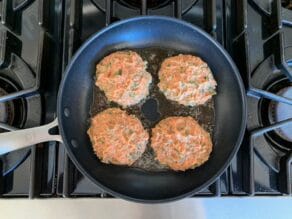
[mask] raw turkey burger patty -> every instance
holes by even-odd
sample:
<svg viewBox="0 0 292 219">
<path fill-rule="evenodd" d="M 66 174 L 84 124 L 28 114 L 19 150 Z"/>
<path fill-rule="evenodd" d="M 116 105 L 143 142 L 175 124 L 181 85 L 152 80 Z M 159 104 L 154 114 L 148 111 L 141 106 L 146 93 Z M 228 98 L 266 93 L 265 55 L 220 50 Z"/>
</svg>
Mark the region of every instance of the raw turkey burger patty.
<svg viewBox="0 0 292 219">
<path fill-rule="evenodd" d="M 140 121 L 133 115 L 129 115 L 124 111 L 118 108 L 110 108 L 100 113 L 93 117 L 91 121 L 91 125 L 88 132 L 94 151 L 100 160 L 105 163 L 110 163 L 120 165 L 131 165 L 142 155 L 146 148 L 149 138 L 148 132 L 144 129 Z"/>
<path fill-rule="evenodd" d="M 217 84 L 208 65 L 198 57 L 190 55 L 182 55 L 166 58 L 163 62 L 159 71 L 159 79 L 160 81 L 158 85 L 160 89 L 168 99 L 172 100 L 184 105 L 188 106 L 192 106 L 199 105 L 203 104 L 213 97 L 216 93 L 215 89 Z"/>
<path fill-rule="evenodd" d="M 142 59 L 136 52 L 130 51 L 119 51 L 111 54 L 102 59 L 96 66 L 96 84 L 100 89 L 104 91 L 106 96 L 108 100 L 113 101 L 125 107 L 137 104 L 149 94 L 149 86 L 152 81 L 151 73 L 150 75 L 146 70 L 146 63 Z"/>
<path fill-rule="evenodd" d="M 212 150 L 212 143 L 211 139 L 210 134 L 206 131 L 191 117 L 168 117 L 157 124 L 152 130 L 151 145 L 155 153 L 157 160 L 162 164 L 169 166 L 171 169 L 184 171 L 188 169 L 192 169 L 196 167 L 201 165 L 209 159 L 209 156 Z"/>
</svg>

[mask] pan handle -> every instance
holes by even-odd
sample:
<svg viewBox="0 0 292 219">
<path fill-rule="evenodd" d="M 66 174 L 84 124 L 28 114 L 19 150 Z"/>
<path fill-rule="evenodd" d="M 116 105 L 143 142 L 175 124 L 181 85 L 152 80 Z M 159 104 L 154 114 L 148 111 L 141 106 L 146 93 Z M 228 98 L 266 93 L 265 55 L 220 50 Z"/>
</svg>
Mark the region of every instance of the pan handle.
<svg viewBox="0 0 292 219">
<path fill-rule="evenodd" d="M 63 142 L 62 137 L 59 135 L 50 135 L 49 130 L 53 128 L 58 126 L 58 122 L 57 117 L 54 121 L 48 124 L 42 126 L 20 130 L 15 131 L 7 132 L 0 134 L 0 155 L 6 154 L 6 153 L 27 147 L 33 145 L 44 142 L 53 141 Z"/>
</svg>

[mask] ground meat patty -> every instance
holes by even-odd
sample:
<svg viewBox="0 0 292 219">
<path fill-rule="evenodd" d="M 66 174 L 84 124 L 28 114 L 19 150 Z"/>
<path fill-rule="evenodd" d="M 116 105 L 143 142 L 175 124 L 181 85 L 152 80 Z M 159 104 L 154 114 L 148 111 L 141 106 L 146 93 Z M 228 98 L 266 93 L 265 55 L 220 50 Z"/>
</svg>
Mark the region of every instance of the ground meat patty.
<svg viewBox="0 0 292 219">
<path fill-rule="evenodd" d="M 190 55 L 180 55 L 171 57 L 164 60 L 159 71 L 159 79 L 160 81 L 158 85 L 160 89 L 168 99 L 172 100 L 184 105 L 189 106 L 201 105 L 208 101 L 212 96 L 216 94 L 215 88 L 217 84 L 208 65 L 198 57 Z"/>
<path fill-rule="evenodd" d="M 124 111 L 118 108 L 110 108 L 100 113 L 93 117 L 91 121 L 91 125 L 88 132 L 94 151 L 100 160 L 105 163 L 110 163 L 120 165 L 131 165 L 142 155 L 146 148 L 149 139 L 149 135 L 147 131 L 143 127 L 140 121 L 133 115 L 129 115 Z"/>
<path fill-rule="evenodd" d="M 111 54 L 102 59 L 96 66 L 96 84 L 100 89 L 104 91 L 106 96 L 108 100 L 116 102 L 124 107 L 134 105 L 138 103 L 143 99 L 149 94 L 149 86 L 152 81 L 151 74 L 146 71 L 146 63 L 142 59 L 136 52 L 130 51 L 119 51 Z"/>
<path fill-rule="evenodd" d="M 203 164 L 203 163 L 207 161 L 212 150 L 212 141 L 209 133 L 202 128 L 192 117 L 168 117 L 157 124 L 152 130 L 151 145 L 155 153 L 157 159 L 160 163 L 168 166 L 172 169 L 177 171 L 178 170 L 184 171 L 188 169 L 192 169 Z"/>
</svg>

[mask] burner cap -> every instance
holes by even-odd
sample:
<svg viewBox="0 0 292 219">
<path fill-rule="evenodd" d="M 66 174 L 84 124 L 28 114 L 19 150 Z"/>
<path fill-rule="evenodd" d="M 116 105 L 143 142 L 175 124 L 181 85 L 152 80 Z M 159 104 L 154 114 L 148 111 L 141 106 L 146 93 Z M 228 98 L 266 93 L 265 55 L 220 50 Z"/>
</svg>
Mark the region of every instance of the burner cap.
<svg viewBox="0 0 292 219">
<path fill-rule="evenodd" d="M 5 123 L 9 125 L 13 125 L 12 124 L 14 120 L 14 105 L 12 101 L 7 101 L 9 102 L 0 102 L 0 122 Z M 7 94 L 7 93 L 4 89 L 0 87 L 0 96 L 8 95 Z M 0 129 L 0 133 L 4 131 Z"/>
<path fill-rule="evenodd" d="M 271 101 L 269 107 L 269 118 L 271 123 L 279 122 L 287 119 L 292 118 L 292 106 L 284 103 Z M 291 125 L 287 125 L 283 127 L 276 130 L 275 131 L 280 137 L 287 141 L 292 142 L 292 123 Z M 292 85 L 288 87 L 283 88 L 277 92 L 277 95 L 284 96 L 282 97 L 292 98 Z"/>
<path fill-rule="evenodd" d="M 170 0 L 147 0 L 147 7 L 150 8 L 159 8 L 164 6 L 170 2 Z M 126 6 L 136 8 L 141 8 L 142 2 L 141 0 L 120 0 L 120 2 Z"/>
<path fill-rule="evenodd" d="M 265 98 L 260 101 L 259 108 L 258 107 L 261 122 L 264 127 L 269 126 L 278 122 L 283 121 L 292 117 L 292 106 L 278 101 L 272 101 Z M 288 150 L 288 151 L 292 149 L 292 124 L 287 124 L 271 131 L 266 133 L 265 136 L 270 143 L 274 146 L 284 152 Z M 272 93 L 288 98 L 292 98 L 292 83 L 285 77 L 281 77 L 276 80 L 267 87 L 266 90 Z"/>
<path fill-rule="evenodd" d="M 22 126 L 24 122 L 25 118 L 25 104 L 23 100 L 21 99 L 15 99 L 15 100 L 3 102 L 0 102 L 0 122 L 13 126 L 17 128 Z M 18 88 L 12 82 L 12 81 L 5 79 L 7 78 L 0 77 L 0 96 L 2 96 L 18 91 Z M 5 131 L 6 130 L 0 129 L 0 133 Z"/>
</svg>

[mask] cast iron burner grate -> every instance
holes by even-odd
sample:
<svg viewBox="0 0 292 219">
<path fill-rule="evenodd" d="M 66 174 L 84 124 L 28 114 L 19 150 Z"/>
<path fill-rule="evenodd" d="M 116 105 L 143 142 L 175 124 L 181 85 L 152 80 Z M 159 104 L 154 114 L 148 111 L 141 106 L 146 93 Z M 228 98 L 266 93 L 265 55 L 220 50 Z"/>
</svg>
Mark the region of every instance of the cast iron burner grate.
<svg viewBox="0 0 292 219">
<path fill-rule="evenodd" d="M 170 3 L 171 0 L 148 0 L 147 2 L 146 0 L 147 7 L 151 9 L 154 8 L 159 8 L 164 6 Z M 118 2 L 120 2 L 126 6 L 136 8 L 141 8 L 143 1 L 139 0 L 121 0 Z"/>
<path fill-rule="evenodd" d="M 0 90 L 0 107 L 13 109 L 11 103 L 23 99 L 26 110 L 25 123 L 17 128 L 32 127 L 52 121 L 56 112 L 56 96 L 62 73 L 72 57 L 81 44 L 96 32 L 118 20 L 143 15 L 162 15 L 182 19 L 205 30 L 227 49 L 234 60 L 241 74 L 247 88 L 248 108 L 248 125 L 242 146 L 226 171 L 213 184 L 196 195 L 206 197 L 212 196 L 283 195 L 291 195 L 292 185 L 292 159 L 290 130 L 292 122 L 290 111 L 292 105 L 291 98 L 292 22 L 291 1 L 263 0 L 234 1 L 230 0 L 164 0 L 160 1 L 92 0 L 12 1 L 5 0 L 1 2 L 0 45 L 0 69 L 11 69 L 15 71 L 0 72 L 0 76 L 12 79 L 19 90 L 5 93 Z M 32 147 L 17 168 L 10 168 L 12 171 L 0 177 L 0 191 L 1 197 L 110 197 L 78 171 L 66 153 L 64 146 L 51 142 Z M 10 153 L 3 162 L 7 162 L 17 153 Z M 149 102 L 147 107 L 155 107 L 155 102 Z M 17 107 L 14 103 L 14 119 Z"/>
<path fill-rule="evenodd" d="M 91 0 L 92 3 L 105 12 L 106 24 L 107 24 L 118 19 L 123 19 L 143 15 L 160 15 L 181 17 L 185 13 L 189 10 L 196 4 L 198 0 L 161 0 L 157 1 L 153 0 Z M 209 2 L 209 0 L 206 1 Z"/>
<path fill-rule="evenodd" d="M 0 3 L 1 10 L 0 17 L 1 21 L 0 28 L 0 108 L 1 112 L 0 125 L 1 132 L 38 126 L 42 123 L 46 123 L 54 118 L 56 96 L 60 75 L 56 74 L 60 67 L 59 58 L 60 54 L 57 46 L 60 35 L 58 9 L 62 2 L 56 1 L 45 2 L 43 1 L 11 1 L 5 0 Z M 43 145 L 34 146 L 6 154 L 0 157 L 0 197 L 24 197 L 45 196 L 54 194 L 55 186 L 54 175 L 55 155 L 54 146 L 50 142 L 51 148 Z M 48 18 L 52 16 L 55 20 L 48 22 Z"/>
</svg>

